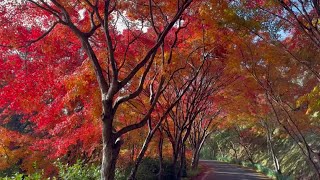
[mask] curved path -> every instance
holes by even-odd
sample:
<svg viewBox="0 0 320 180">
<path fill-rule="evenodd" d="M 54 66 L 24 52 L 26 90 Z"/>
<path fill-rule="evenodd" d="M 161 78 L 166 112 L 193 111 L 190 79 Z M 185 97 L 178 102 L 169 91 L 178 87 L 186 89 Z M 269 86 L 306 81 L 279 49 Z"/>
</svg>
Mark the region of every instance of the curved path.
<svg viewBox="0 0 320 180">
<path fill-rule="evenodd" d="M 260 173 L 258 173 L 254 171 L 247 168 L 243 168 L 237 165 L 229 164 L 227 163 L 210 160 L 200 160 L 200 164 L 202 164 L 205 168 L 204 167 L 204 172 L 199 175 L 201 176 L 196 177 L 195 180 L 269 180 L 271 179 L 267 177 Z"/>
</svg>

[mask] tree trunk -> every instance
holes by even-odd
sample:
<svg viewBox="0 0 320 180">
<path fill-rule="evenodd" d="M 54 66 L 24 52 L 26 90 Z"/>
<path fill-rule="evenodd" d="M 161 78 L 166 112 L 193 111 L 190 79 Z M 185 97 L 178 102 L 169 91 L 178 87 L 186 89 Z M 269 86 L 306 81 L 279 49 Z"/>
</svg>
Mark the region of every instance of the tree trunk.
<svg viewBox="0 0 320 180">
<path fill-rule="evenodd" d="M 199 145 L 195 147 L 197 148 L 195 150 L 194 152 L 191 165 L 192 169 L 196 169 L 198 167 L 200 155 L 200 152 L 204 144 L 204 143 L 209 135 L 210 133 L 206 134 L 205 134 L 202 139 Z"/>
<path fill-rule="evenodd" d="M 273 159 L 275 171 L 280 174 L 281 174 L 281 170 L 279 161 L 274 151 L 273 145 L 271 141 L 270 140 L 269 138 L 269 144 L 271 151 L 272 159 Z"/>
<path fill-rule="evenodd" d="M 135 180 L 136 174 L 139 166 L 144 156 L 146 151 L 147 151 L 148 146 L 152 138 L 154 133 L 148 133 L 147 138 L 146 138 L 142 148 L 139 153 L 132 169 L 128 178 L 128 180 Z"/>
<path fill-rule="evenodd" d="M 182 169 L 181 168 L 182 172 L 181 170 L 182 175 L 180 176 L 185 177 L 187 177 L 187 164 L 186 153 L 185 149 L 186 151 L 186 149 L 185 144 L 183 149 L 181 161 L 182 161 L 182 167 L 181 165 Z"/>
<path fill-rule="evenodd" d="M 133 143 L 131 151 L 131 155 L 130 159 L 132 164 L 134 163 L 135 155 L 135 146 Z"/>
<path fill-rule="evenodd" d="M 191 166 L 192 169 L 196 168 L 195 167 L 197 156 L 197 150 L 193 150 L 192 153 Z"/>
<path fill-rule="evenodd" d="M 212 158 L 212 159 L 216 159 L 216 157 L 217 151 L 215 147 L 213 147 L 210 152 L 212 153 L 210 153 Z"/>
<path fill-rule="evenodd" d="M 198 167 L 200 155 L 201 146 L 200 148 L 201 145 L 197 147 L 193 150 L 193 154 L 191 164 L 191 168 L 194 170 Z"/>
<path fill-rule="evenodd" d="M 160 137 L 158 145 L 159 161 L 159 167 L 158 180 L 162 180 L 163 168 L 163 138 L 161 130 L 159 131 L 160 133 Z"/>
<path fill-rule="evenodd" d="M 178 152 L 179 150 L 174 147 L 176 146 L 173 146 L 173 163 L 172 161 L 173 173 L 174 177 L 177 178 L 176 174 L 177 176 L 177 166 L 179 153 Z"/>
<path fill-rule="evenodd" d="M 177 179 L 181 179 L 181 177 L 186 177 L 187 175 L 187 165 L 186 160 L 185 149 L 185 145 L 182 145 L 181 147 L 180 156 L 180 160 L 178 172 L 177 171 L 176 177 Z"/>
<path fill-rule="evenodd" d="M 191 167 L 192 169 L 196 169 L 198 166 L 199 158 L 199 154 L 197 149 L 194 153 L 193 151 L 192 162 L 191 163 Z"/>
<path fill-rule="evenodd" d="M 248 159 L 252 165 L 255 165 L 255 160 L 254 162 L 253 157 L 250 150 L 245 144 L 241 143 L 240 142 L 240 146 L 241 144 L 244 149 Z"/>
<path fill-rule="evenodd" d="M 115 174 L 116 163 L 118 158 L 120 149 L 123 142 L 119 139 L 115 139 L 113 134 L 108 127 L 108 121 L 103 121 L 103 130 L 102 128 L 103 134 L 102 132 L 103 138 L 103 144 L 102 155 L 101 174 L 101 180 L 114 180 Z"/>
<path fill-rule="evenodd" d="M 266 123 L 265 127 L 267 130 L 267 141 L 269 145 L 271 151 L 271 155 L 273 160 L 275 171 L 279 174 L 281 174 L 281 171 L 280 164 L 275 152 L 272 141 L 272 136 L 269 128 Z"/>
<path fill-rule="evenodd" d="M 234 152 L 234 157 L 236 161 L 238 161 L 237 150 L 233 142 L 231 141 L 230 140 L 231 146 L 231 148 Z"/>
<path fill-rule="evenodd" d="M 310 147 L 305 138 L 298 127 L 295 123 L 287 109 L 286 109 L 282 103 L 276 102 L 280 107 L 286 114 L 288 119 L 287 120 L 288 124 L 287 125 L 283 123 L 280 119 L 279 115 L 273 102 L 272 101 L 270 96 L 274 96 L 273 94 L 269 95 L 269 91 L 266 91 L 266 96 L 269 103 L 272 109 L 277 121 L 283 128 L 294 141 L 300 149 L 301 151 L 306 157 L 313 167 L 317 176 L 318 179 L 320 179 L 320 159 L 317 159 L 315 162 L 312 156 L 312 151 Z M 289 124 L 292 123 L 294 127 L 294 128 Z M 292 131 L 288 130 L 291 129 Z"/>
</svg>

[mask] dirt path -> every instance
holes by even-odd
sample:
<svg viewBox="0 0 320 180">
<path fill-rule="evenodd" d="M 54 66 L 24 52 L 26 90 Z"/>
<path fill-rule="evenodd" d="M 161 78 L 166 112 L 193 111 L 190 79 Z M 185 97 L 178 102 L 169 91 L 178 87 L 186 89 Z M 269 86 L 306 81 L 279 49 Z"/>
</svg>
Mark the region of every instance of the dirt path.
<svg viewBox="0 0 320 180">
<path fill-rule="evenodd" d="M 199 176 L 194 179 L 197 180 L 269 180 L 271 179 L 267 177 L 260 173 L 258 173 L 252 170 L 235 165 L 216 161 L 208 160 L 202 160 L 201 159 L 200 164 L 204 166 L 204 172 L 199 175 Z"/>
</svg>

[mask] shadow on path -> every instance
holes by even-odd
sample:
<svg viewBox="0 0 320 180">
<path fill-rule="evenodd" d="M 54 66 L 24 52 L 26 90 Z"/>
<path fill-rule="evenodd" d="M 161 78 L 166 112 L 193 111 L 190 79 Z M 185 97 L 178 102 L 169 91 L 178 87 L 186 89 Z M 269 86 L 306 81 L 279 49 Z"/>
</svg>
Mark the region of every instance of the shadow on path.
<svg viewBox="0 0 320 180">
<path fill-rule="evenodd" d="M 255 171 L 235 165 L 222 162 L 215 161 L 209 160 L 201 160 L 200 163 L 201 165 L 205 166 L 205 171 L 199 176 L 194 179 L 197 180 L 269 180 L 271 179 L 267 177 L 260 173 L 255 172 Z"/>
</svg>

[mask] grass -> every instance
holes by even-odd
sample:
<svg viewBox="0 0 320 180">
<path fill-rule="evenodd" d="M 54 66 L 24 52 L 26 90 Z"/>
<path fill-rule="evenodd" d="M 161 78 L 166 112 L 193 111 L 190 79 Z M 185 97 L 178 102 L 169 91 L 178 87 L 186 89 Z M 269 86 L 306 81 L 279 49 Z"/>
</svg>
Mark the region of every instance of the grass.
<svg viewBox="0 0 320 180">
<path fill-rule="evenodd" d="M 203 166 L 199 165 L 199 167 L 195 169 L 189 169 L 187 172 L 188 177 L 185 177 L 181 179 L 183 180 L 190 180 L 199 175 L 203 170 Z"/>
</svg>

